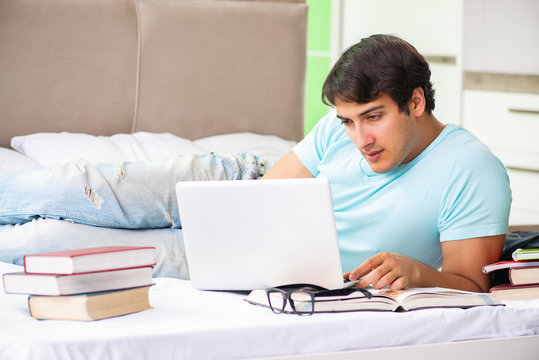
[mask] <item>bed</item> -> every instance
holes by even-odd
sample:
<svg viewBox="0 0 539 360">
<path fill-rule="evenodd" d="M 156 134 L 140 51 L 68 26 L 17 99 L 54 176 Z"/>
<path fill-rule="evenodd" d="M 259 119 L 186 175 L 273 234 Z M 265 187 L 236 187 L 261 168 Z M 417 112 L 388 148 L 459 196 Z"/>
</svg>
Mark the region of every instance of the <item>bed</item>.
<svg viewBox="0 0 539 360">
<path fill-rule="evenodd" d="M 101 1 L 24 0 L 0 2 L 0 107 L 2 129 L 0 136 L 0 175 L 39 166 L 46 166 L 84 159 L 92 163 L 155 160 L 173 156 L 217 152 L 252 152 L 272 162 L 288 151 L 303 135 L 303 92 L 306 45 L 306 5 L 300 2 L 232 1 L 133 0 Z M 101 229 L 54 221 L 38 220 L 23 226 L 1 227 L 3 250 L 0 261 L 22 264 L 22 256 L 30 249 L 37 252 L 47 249 L 80 247 L 89 244 L 153 243 L 160 237 L 155 276 L 188 277 L 180 231 L 166 230 L 129 231 Z"/>
<path fill-rule="evenodd" d="M 2 125 L 0 136 L 0 175 L 82 159 L 92 162 L 127 162 L 211 152 L 252 152 L 273 163 L 303 137 L 303 118 L 307 7 L 303 1 L 149 0 L 94 1 L 90 0 L 17 0 L 0 2 L 0 110 Z M 155 229 L 135 230 L 100 228 L 58 220 L 40 219 L 25 224 L 0 226 L 0 273 L 20 270 L 24 254 L 45 249 L 124 244 L 156 246 L 155 284 L 149 292 L 153 309 L 136 314 L 89 323 L 58 321 L 37 321 L 29 316 L 25 296 L 1 294 L 0 359 L 134 358 L 221 359 L 263 358 L 353 358 L 364 356 L 415 358 L 431 356 L 441 360 L 457 357 L 505 358 L 509 347 L 511 355 L 523 359 L 534 359 L 539 350 L 539 301 L 510 302 L 504 307 L 486 307 L 470 309 L 435 309 L 405 313 L 362 312 L 343 314 L 319 314 L 309 317 L 277 315 L 243 301 L 244 294 L 195 291 L 190 284 L 181 229 Z"/>
</svg>

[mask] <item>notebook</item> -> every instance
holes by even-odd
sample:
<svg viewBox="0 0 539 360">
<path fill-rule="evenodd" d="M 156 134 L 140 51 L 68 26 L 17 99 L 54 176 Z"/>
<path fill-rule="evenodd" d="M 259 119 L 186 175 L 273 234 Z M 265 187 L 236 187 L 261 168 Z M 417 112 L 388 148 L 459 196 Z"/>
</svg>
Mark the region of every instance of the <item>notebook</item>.
<svg viewBox="0 0 539 360">
<path fill-rule="evenodd" d="M 331 289 L 343 287 L 342 271 L 330 187 L 328 181 L 322 178 L 302 179 L 209 181 L 179 182 L 175 186 L 191 282 L 194 287 L 201 290 L 252 290 L 290 284 L 308 283 Z"/>
</svg>

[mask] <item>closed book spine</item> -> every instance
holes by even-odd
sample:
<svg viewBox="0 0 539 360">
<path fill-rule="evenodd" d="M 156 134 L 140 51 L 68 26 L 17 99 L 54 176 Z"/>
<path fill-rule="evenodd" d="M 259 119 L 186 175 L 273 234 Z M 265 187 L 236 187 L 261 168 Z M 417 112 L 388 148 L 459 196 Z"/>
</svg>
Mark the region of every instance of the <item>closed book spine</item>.
<svg viewBox="0 0 539 360">
<path fill-rule="evenodd" d="M 24 267 L 26 273 L 43 274 L 76 274 L 93 272 L 141 267 L 155 265 L 154 255 L 155 247 L 121 246 L 106 246 L 102 247 L 69 250 L 29 255 L 24 256 Z"/>
</svg>

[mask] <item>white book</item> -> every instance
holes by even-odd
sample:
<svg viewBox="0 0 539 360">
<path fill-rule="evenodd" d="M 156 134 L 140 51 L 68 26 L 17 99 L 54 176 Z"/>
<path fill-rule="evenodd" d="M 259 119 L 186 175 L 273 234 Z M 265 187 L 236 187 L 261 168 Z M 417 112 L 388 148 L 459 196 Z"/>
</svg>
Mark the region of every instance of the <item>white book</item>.
<svg viewBox="0 0 539 360">
<path fill-rule="evenodd" d="M 151 266 L 137 268 L 69 275 L 41 274 L 29 274 L 22 272 L 5 273 L 3 276 L 4 289 L 6 293 L 15 294 L 48 295 L 56 296 L 59 295 L 67 295 L 97 292 L 153 285 Z"/>
</svg>

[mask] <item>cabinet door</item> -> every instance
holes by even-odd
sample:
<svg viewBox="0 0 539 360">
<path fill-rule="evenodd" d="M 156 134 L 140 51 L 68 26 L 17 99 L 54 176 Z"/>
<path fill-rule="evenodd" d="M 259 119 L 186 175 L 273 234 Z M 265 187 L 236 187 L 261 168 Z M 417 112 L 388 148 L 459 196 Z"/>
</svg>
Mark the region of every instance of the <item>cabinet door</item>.
<svg viewBox="0 0 539 360">
<path fill-rule="evenodd" d="M 357 42 L 362 38 L 377 33 L 389 33 L 397 35 L 412 43 L 422 55 L 455 56 L 460 53 L 461 44 L 462 12 L 462 2 L 455 0 L 368 0 L 344 0 L 342 11 L 342 31 L 343 49 Z"/>
<path fill-rule="evenodd" d="M 539 94 L 525 94 L 469 90 L 465 90 L 463 101 L 463 126 L 480 138 L 502 160 L 506 166 L 530 170 L 539 171 Z"/>
<path fill-rule="evenodd" d="M 510 225 L 534 225 L 539 224 L 539 172 L 515 170 L 509 169 L 508 172 L 510 179 L 513 200 L 509 220 Z"/>
<path fill-rule="evenodd" d="M 496 0 L 465 0 L 463 6 L 463 47 L 464 51 L 463 66 L 466 71 L 523 74 L 539 74 L 539 0 L 514 0 L 510 1 Z"/>
</svg>

